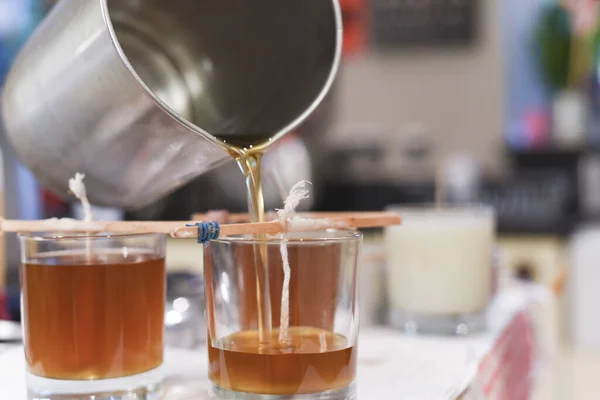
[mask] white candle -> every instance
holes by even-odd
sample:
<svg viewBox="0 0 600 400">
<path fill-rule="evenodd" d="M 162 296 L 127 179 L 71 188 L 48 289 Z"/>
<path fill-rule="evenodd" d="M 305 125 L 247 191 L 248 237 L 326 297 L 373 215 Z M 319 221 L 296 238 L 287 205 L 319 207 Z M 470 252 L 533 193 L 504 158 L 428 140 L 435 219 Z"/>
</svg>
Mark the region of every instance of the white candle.
<svg viewBox="0 0 600 400">
<path fill-rule="evenodd" d="M 386 228 L 386 243 L 388 262 L 388 285 L 389 307 L 409 313 L 435 315 L 446 315 L 476 313 L 482 311 L 487 307 L 491 294 L 491 269 L 492 253 L 495 237 L 495 222 L 493 209 L 484 207 L 459 207 L 455 208 L 429 208 L 393 209 L 401 214 L 403 225 Z"/>
</svg>

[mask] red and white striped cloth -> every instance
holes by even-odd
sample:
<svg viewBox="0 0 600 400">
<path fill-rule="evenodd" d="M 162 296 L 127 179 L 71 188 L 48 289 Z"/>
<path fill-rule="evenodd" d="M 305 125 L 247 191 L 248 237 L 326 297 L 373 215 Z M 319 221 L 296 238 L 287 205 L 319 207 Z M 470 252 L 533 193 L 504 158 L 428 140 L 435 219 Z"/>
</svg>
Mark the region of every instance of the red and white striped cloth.
<svg viewBox="0 0 600 400">
<path fill-rule="evenodd" d="M 534 368 L 536 353 L 532 319 L 527 311 L 518 312 L 501 334 L 491 350 L 481 361 L 476 378 L 466 398 L 483 398 L 491 400 L 526 400 L 530 398 L 532 385 L 532 375 Z"/>
</svg>

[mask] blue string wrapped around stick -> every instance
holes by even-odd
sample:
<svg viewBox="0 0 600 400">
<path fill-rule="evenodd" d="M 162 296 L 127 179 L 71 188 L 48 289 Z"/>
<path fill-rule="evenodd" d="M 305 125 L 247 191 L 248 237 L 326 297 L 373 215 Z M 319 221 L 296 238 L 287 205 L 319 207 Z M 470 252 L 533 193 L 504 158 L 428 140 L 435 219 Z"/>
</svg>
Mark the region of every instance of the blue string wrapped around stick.
<svg viewBox="0 0 600 400">
<path fill-rule="evenodd" d="M 203 244 L 204 246 L 208 245 L 209 241 L 218 239 L 220 232 L 220 227 L 219 222 L 213 221 L 211 222 L 200 222 L 193 224 L 189 224 L 185 226 L 189 227 L 196 226 L 198 227 L 198 233 L 197 240 L 199 244 Z"/>
</svg>

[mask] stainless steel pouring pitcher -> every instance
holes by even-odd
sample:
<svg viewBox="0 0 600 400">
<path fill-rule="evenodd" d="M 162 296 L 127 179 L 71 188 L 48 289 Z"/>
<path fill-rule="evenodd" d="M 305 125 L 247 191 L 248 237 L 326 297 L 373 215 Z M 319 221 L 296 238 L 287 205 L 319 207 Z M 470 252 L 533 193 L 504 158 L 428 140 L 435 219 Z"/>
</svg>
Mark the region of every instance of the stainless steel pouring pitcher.
<svg viewBox="0 0 600 400">
<path fill-rule="evenodd" d="M 86 173 L 87 194 L 94 204 L 135 209 L 157 200 L 193 178 L 230 159 L 223 146 L 223 141 L 245 141 L 271 136 L 275 140 L 296 127 L 312 112 L 328 91 L 338 67 L 341 53 L 341 14 L 337 0 L 60 0 L 18 56 L 4 87 L 2 113 L 8 138 L 24 162 L 46 186 L 60 194 L 67 194 L 69 178 L 76 172 Z"/>
</svg>

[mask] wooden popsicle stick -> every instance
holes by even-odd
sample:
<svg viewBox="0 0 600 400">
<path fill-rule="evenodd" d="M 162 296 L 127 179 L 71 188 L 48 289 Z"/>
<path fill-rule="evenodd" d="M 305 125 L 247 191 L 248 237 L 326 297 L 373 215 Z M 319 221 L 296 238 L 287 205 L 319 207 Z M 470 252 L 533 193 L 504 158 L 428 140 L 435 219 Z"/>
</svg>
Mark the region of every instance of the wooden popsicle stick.
<svg viewBox="0 0 600 400">
<path fill-rule="evenodd" d="M 125 233 L 168 233 L 174 229 L 193 223 L 190 221 L 85 221 L 66 219 L 49 219 L 45 220 L 1 220 L 0 231 L 5 232 L 74 232 L 78 233 L 83 232 L 95 233 L 102 232 Z"/>
<path fill-rule="evenodd" d="M 566 269 L 562 269 L 557 275 L 554 279 L 552 283 L 552 292 L 553 292 L 555 296 L 560 296 L 563 294 L 567 281 L 568 277 L 568 273 Z"/>
<path fill-rule="evenodd" d="M 295 214 L 296 216 L 304 218 L 327 219 L 336 218 L 350 218 L 356 216 L 363 218 L 368 218 L 393 214 L 389 212 L 300 212 Z M 238 223 L 249 222 L 249 217 L 247 213 L 231 213 L 226 215 L 226 223 Z M 212 220 L 209 216 L 215 211 L 212 211 L 206 214 L 198 213 L 192 215 L 192 220 L 201 221 Z M 272 220 L 276 218 L 276 212 L 268 212 L 266 216 L 272 216 Z"/>
<path fill-rule="evenodd" d="M 220 236 L 231 236 L 251 234 L 275 234 L 284 231 L 284 228 L 279 221 L 269 221 L 271 222 L 257 223 L 252 223 L 230 224 L 220 225 Z M 194 238 L 198 237 L 198 228 L 194 226 L 190 227 L 186 226 L 180 226 L 180 227 L 170 232 L 171 237 L 176 238 Z"/>
<path fill-rule="evenodd" d="M 249 222 L 249 218 L 247 213 L 226 213 L 222 215 L 225 219 L 224 223 L 240 223 Z M 202 221 L 211 220 L 210 216 L 217 211 L 211 211 L 205 214 L 203 213 L 197 213 L 192 215 L 192 220 Z"/>
<path fill-rule="evenodd" d="M 253 223 L 231 224 L 221 225 L 220 230 L 222 235 L 226 236 L 256 233 L 271 234 L 280 233 L 286 231 L 316 231 L 331 228 L 370 228 L 401 224 L 401 219 L 399 214 L 390 212 L 369 212 L 367 213 L 324 213 L 318 214 L 323 216 L 327 215 L 329 218 L 322 218 L 314 219 L 314 224 L 310 224 L 310 220 L 296 226 L 293 220 L 288 224 L 287 229 L 277 220 L 263 223 Z M 177 238 L 192 237 L 197 234 L 197 227 L 183 227 L 172 232 L 172 236 Z M 198 213 L 195 217 L 202 216 Z M 299 217 L 304 218 L 302 213 Z"/>
<path fill-rule="evenodd" d="M 165 233 L 177 238 L 187 238 L 198 237 L 198 227 L 185 225 L 195 225 L 197 221 L 82 221 L 69 219 L 29 220 L 0 220 L 0 231 L 5 232 L 78 232 L 97 233 L 101 232 L 124 233 Z M 394 225 L 401 223 L 400 216 L 395 213 L 378 212 L 374 213 L 351 213 L 329 214 L 330 218 L 322 218 L 314 220 L 306 220 L 299 222 L 293 219 L 286 227 L 278 220 L 260 223 L 220 224 L 220 234 L 224 236 L 262 233 L 271 234 L 283 232 L 287 230 L 296 231 L 313 231 L 331 228 L 367 228 Z"/>
</svg>

